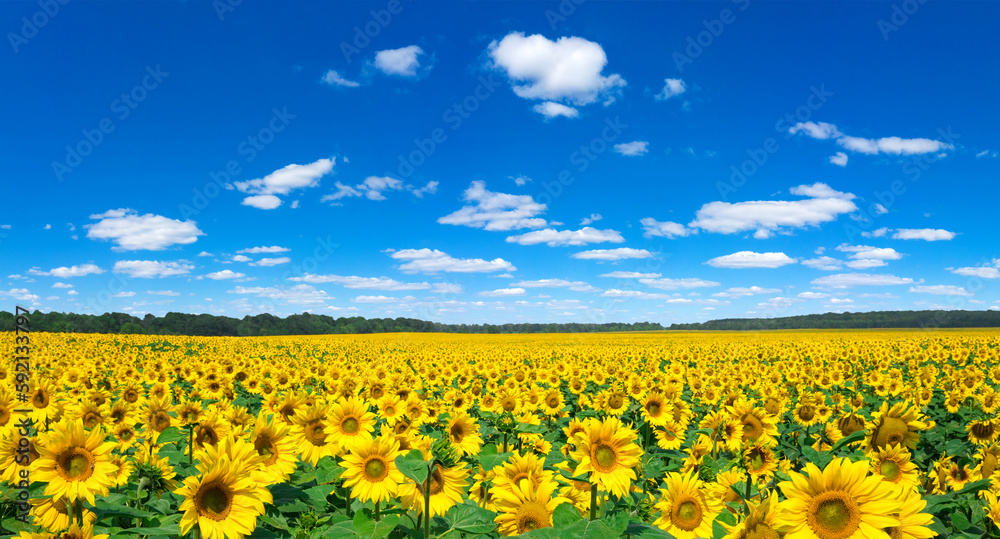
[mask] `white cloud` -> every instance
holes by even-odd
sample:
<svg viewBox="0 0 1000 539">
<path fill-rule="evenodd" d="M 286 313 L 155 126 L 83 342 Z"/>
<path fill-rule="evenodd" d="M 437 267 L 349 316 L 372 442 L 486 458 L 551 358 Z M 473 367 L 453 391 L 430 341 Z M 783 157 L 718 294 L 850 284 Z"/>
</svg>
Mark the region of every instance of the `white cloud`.
<svg viewBox="0 0 1000 539">
<path fill-rule="evenodd" d="M 123 274 L 136 278 L 160 278 L 164 277 L 188 274 L 195 266 L 186 263 L 173 261 L 131 260 L 116 262 L 112 270 L 114 273 Z"/>
<path fill-rule="evenodd" d="M 57 267 L 45 272 L 33 268 L 29 269 L 28 273 L 34 275 L 47 276 L 51 276 L 59 278 L 67 278 L 84 276 L 90 274 L 100 274 L 105 271 L 94 264 L 83 264 L 79 266 L 75 265 L 68 267 Z"/>
<path fill-rule="evenodd" d="M 804 260 L 801 263 L 806 266 L 816 269 L 827 271 L 833 271 L 841 268 L 844 262 L 828 256 L 822 256 L 817 258 Z"/>
<path fill-rule="evenodd" d="M 240 192 L 253 195 L 244 199 L 243 204 L 263 209 L 274 209 L 281 205 L 281 200 L 275 195 L 288 195 L 292 190 L 314 187 L 318 185 L 321 177 L 332 172 L 335 164 L 335 158 L 325 158 L 306 165 L 290 164 L 263 177 L 242 182 L 232 183 Z"/>
<path fill-rule="evenodd" d="M 462 286 L 456 283 L 434 283 L 433 286 L 432 294 L 457 294 L 463 292 Z"/>
<path fill-rule="evenodd" d="M 424 187 L 418 188 L 413 188 L 410 186 L 406 187 L 418 198 L 423 198 L 423 194 L 436 194 L 439 183 L 438 181 L 428 181 Z"/>
<path fill-rule="evenodd" d="M 420 58 L 424 53 L 423 49 L 416 45 L 413 45 L 396 49 L 378 51 L 375 56 L 374 66 L 387 75 L 394 75 L 406 77 L 413 77 L 417 75 L 417 69 L 420 68 Z"/>
<path fill-rule="evenodd" d="M 202 257 L 209 257 L 214 256 L 212 253 L 205 251 L 201 251 L 195 256 Z"/>
<path fill-rule="evenodd" d="M 675 79 L 669 78 L 664 81 L 665 83 L 662 91 L 655 96 L 655 100 L 665 100 L 680 95 L 686 91 L 686 85 L 684 81 L 680 79 Z"/>
<path fill-rule="evenodd" d="M 613 148 L 615 152 L 625 156 L 640 156 L 648 153 L 648 141 L 634 141 L 632 142 L 615 144 Z"/>
<path fill-rule="evenodd" d="M 407 261 L 400 265 L 399 269 L 404 272 L 411 273 L 419 272 L 426 273 L 446 272 L 469 273 L 485 273 L 497 271 L 517 271 L 515 267 L 509 262 L 501 258 L 497 258 L 490 261 L 479 259 L 457 259 L 439 250 L 424 249 L 407 249 L 391 252 L 390 256 L 397 260 Z"/>
<path fill-rule="evenodd" d="M 896 136 L 873 139 L 849 136 L 842 133 L 834 125 L 821 122 L 799 122 L 789 129 L 790 133 L 795 134 L 801 132 L 812 138 L 821 140 L 834 139 L 842 147 L 850 151 L 873 155 L 880 153 L 898 155 L 910 155 L 932 153 L 954 149 L 952 145 L 940 141 L 923 138 L 905 139 Z"/>
<path fill-rule="evenodd" d="M 884 227 L 868 232 L 867 231 L 861 233 L 863 237 L 872 238 L 878 238 L 883 237 L 887 235 L 887 233 L 891 231 L 889 228 Z"/>
<path fill-rule="evenodd" d="M 420 290 L 430 289 L 432 285 L 426 282 L 416 283 L 405 283 L 386 277 L 370 277 L 308 274 L 298 277 L 292 277 L 287 280 L 313 284 L 334 283 L 352 289 L 367 289 L 389 291 Z"/>
<path fill-rule="evenodd" d="M 640 222 L 644 230 L 643 236 L 647 238 L 658 237 L 662 237 L 671 238 L 688 236 L 692 231 L 681 224 L 672 221 L 660 222 L 652 218 L 642 218 Z"/>
<path fill-rule="evenodd" d="M 975 154 L 976 159 L 977 158 L 990 157 L 995 158 L 999 155 L 997 151 L 983 150 Z"/>
<path fill-rule="evenodd" d="M 239 254 L 255 254 L 270 253 L 270 254 L 277 253 L 288 252 L 291 250 L 289 248 L 278 246 L 261 246 L 257 247 L 247 248 L 236 251 Z"/>
<path fill-rule="evenodd" d="M 345 79 L 335 70 L 328 70 L 321 79 L 322 83 L 332 86 L 351 87 L 357 87 L 361 85 L 358 82 Z"/>
<path fill-rule="evenodd" d="M 512 284 L 516 287 L 529 288 L 566 288 L 572 291 L 585 292 L 594 292 L 600 290 L 583 281 L 570 281 L 562 279 L 539 279 L 541 280 L 523 281 Z"/>
<path fill-rule="evenodd" d="M 599 275 L 599 277 L 625 279 L 653 279 L 661 277 L 661 273 L 647 273 L 623 271 L 614 271 L 612 272 Z"/>
<path fill-rule="evenodd" d="M 640 279 L 639 282 L 653 288 L 665 290 L 671 290 L 688 289 L 710 287 L 720 286 L 720 283 L 696 278 L 683 278 L 679 279 L 665 278 L 660 278 L 656 279 Z"/>
<path fill-rule="evenodd" d="M 972 296 L 973 294 L 962 287 L 947 285 L 923 285 L 919 286 L 910 287 L 909 292 L 916 293 L 922 293 L 938 295 L 959 296 Z"/>
<path fill-rule="evenodd" d="M 829 163 L 843 167 L 847 165 L 848 161 L 848 157 L 846 153 L 842 152 L 837 152 L 836 154 L 829 157 Z"/>
<path fill-rule="evenodd" d="M 806 292 L 798 293 L 797 297 L 803 299 L 824 299 L 830 297 L 829 294 L 820 293 L 816 292 L 810 292 Z"/>
<path fill-rule="evenodd" d="M 846 244 L 842 244 L 835 248 L 839 251 L 850 253 L 849 258 L 856 259 L 897 260 L 902 258 L 902 254 L 897 252 L 892 248 L 879 248 L 860 245 L 854 246 Z"/>
<path fill-rule="evenodd" d="M 859 208 L 849 199 L 855 198 L 853 194 L 836 191 L 821 183 L 811 185 L 803 185 L 792 188 L 791 193 L 812 197 L 804 200 L 788 201 L 755 201 L 732 203 L 718 201 L 705 204 L 696 214 L 696 219 L 687 226 L 723 234 L 730 234 L 744 231 L 755 230 L 754 237 L 760 239 L 768 238 L 775 232 L 780 232 L 790 229 L 818 226 L 822 223 L 834 221 L 839 215 L 854 212 Z"/>
<path fill-rule="evenodd" d="M 213 272 L 205 275 L 208 279 L 218 280 L 237 279 L 246 277 L 245 273 L 234 272 L 231 270 L 226 269 L 221 271 Z"/>
<path fill-rule="evenodd" d="M 228 291 L 230 293 L 244 295 L 252 295 L 256 297 L 269 299 L 283 301 L 287 304 L 296 305 L 321 305 L 327 301 L 335 299 L 331 297 L 324 291 L 316 289 L 309 285 L 302 284 L 290 287 L 245 287 L 239 286 L 232 290 Z"/>
<path fill-rule="evenodd" d="M 741 251 L 739 252 L 714 258 L 705 263 L 715 267 L 724 268 L 777 268 L 786 265 L 796 263 L 796 260 L 788 256 L 782 252 L 773 252 L 759 253 L 751 251 Z"/>
<path fill-rule="evenodd" d="M 370 295 L 359 295 L 351 300 L 352 302 L 359 303 L 397 303 L 411 301 L 415 300 L 416 298 L 412 296 L 407 296 L 403 298 L 391 297 L 383 295 L 374 296 Z"/>
<path fill-rule="evenodd" d="M 57 282 L 52 285 L 52 288 L 73 288 L 73 285 L 67 283 Z"/>
<path fill-rule="evenodd" d="M 760 294 L 769 294 L 780 293 L 781 289 L 772 289 L 755 286 L 749 287 L 740 287 L 730 288 L 722 292 L 712 294 L 713 297 L 722 297 L 734 299 Z"/>
<path fill-rule="evenodd" d="M 927 228 L 925 229 L 897 229 L 893 235 L 893 239 L 934 241 L 945 240 L 950 240 L 954 238 L 956 233 L 941 229 L 933 229 Z"/>
<path fill-rule="evenodd" d="M 609 289 L 600 295 L 604 297 L 609 297 L 635 299 L 660 300 L 665 300 L 676 299 L 671 296 L 666 294 L 643 292 L 644 291 L 629 290 Z"/>
<path fill-rule="evenodd" d="M 580 223 L 581 226 L 586 226 L 598 221 L 602 220 L 603 217 L 600 214 L 594 213 L 587 217 L 582 219 Z"/>
<path fill-rule="evenodd" d="M 886 266 L 887 264 L 883 259 L 869 259 L 859 259 L 846 262 L 846 266 L 852 269 L 863 270 L 878 267 Z"/>
<path fill-rule="evenodd" d="M 963 267 L 955 269 L 951 268 L 946 268 L 951 272 L 959 275 L 971 277 L 976 277 L 988 279 L 996 279 L 1000 278 L 1000 268 L 985 266 L 971 267 Z"/>
<path fill-rule="evenodd" d="M 244 255 L 235 255 L 231 258 L 233 262 L 238 262 L 242 263 L 249 262 L 253 259 L 249 257 Z"/>
<path fill-rule="evenodd" d="M 452 213 L 438 219 L 438 223 L 473 227 L 494 231 L 506 231 L 524 228 L 538 229 L 545 226 L 547 221 L 536 216 L 546 211 L 546 205 L 538 203 L 529 195 L 516 195 L 493 192 L 486 190 L 484 181 L 473 181 L 463 194 L 463 200 L 471 203 Z"/>
<path fill-rule="evenodd" d="M 822 287 L 839 288 L 845 288 L 855 286 L 874 286 L 893 285 L 912 284 L 913 280 L 909 278 L 903 278 L 892 275 L 884 274 L 848 273 L 841 273 L 822 277 L 811 281 L 811 284 Z"/>
<path fill-rule="evenodd" d="M 135 250 L 162 250 L 173 245 L 184 245 L 193 243 L 204 234 L 196 225 L 194 221 L 181 221 L 154 214 L 139 215 L 134 209 L 118 209 L 99 214 L 91 215 L 90 219 L 98 219 L 96 223 L 85 225 L 88 230 L 87 237 L 96 240 L 110 240 L 118 245 L 112 248 L 116 251 Z"/>
<path fill-rule="evenodd" d="M 579 112 L 576 108 L 550 101 L 545 101 L 534 106 L 533 110 L 538 113 L 543 115 L 546 119 L 550 119 L 558 117 L 575 118 L 579 116 Z"/>
<path fill-rule="evenodd" d="M 136 295 L 137 294 L 133 291 L 122 291 L 124 292 L 119 292 L 111 295 L 110 297 L 115 298 L 121 298 L 132 297 Z"/>
<path fill-rule="evenodd" d="M 167 290 L 154 291 L 152 290 L 146 290 L 146 294 L 154 295 L 167 296 L 178 296 L 181 294 L 175 291 Z"/>
<path fill-rule="evenodd" d="M 515 177 L 510 175 L 509 178 L 513 180 L 517 186 L 523 186 L 527 183 L 532 181 L 531 178 L 524 175 L 520 175 Z"/>
<path fill-rule="evenodd" d="M 568 103 L 572 105 L 587 105 L 602 98 L 606 104 L 614 101 L 614 96 L 627 82 L 618 74 L 605 76 L 601 74 L 607 63 L 607 57 L 602 47 L 598 44 L 579 37 L 562 37 L 554 42 L 539 34 L 527 36 L 520 32 L 512 32 L 499 41 L 492 42 L 487 49 L 494 68 L 502 69 L 511 80 L 514 93 L 523 98 Z"/>
<path fill-rule="evenodd" d="M 881 204 L 877 203 L 873 206 L 876 214 L 887 214 L 889 211 L 886 207 Z M 881 230 L 885 230 L 884 228 L 882 229 L 878 229 Z"/>
<path fill-rule="evenodd" d="M 429 182 L 425 187 L 415 190 L 410 186 L 405 186 L 401 180 L 389 177 L 368 176 L 363 182 L 352 187 L 335 181 L 337 191 L 323 196 L 320 200 L 321 202 L 336 201 L 348 197 L 358 197 L 363 196 L 370 200 L 380 201 L 386 199 L 383 192 L 390 191 L 401 191 L 407 187 L 420 199 L 425 192 L 432 193 L 436 192 L 438 182 Z"/>
<path fill-rule="evenodd" d="M 617 249 L 597 250 L 589 250 L 573 254 L 571 258 L 590 260 L 606 260 L 610 261 L 626 259 L 640 259 L 653 257 L 654 254 L 644 249 L 624 248 L 615 248 Z"/>
<path fill-rule="evenodd" d="M 511 288 L 505 288 L 488 291 L 484 291 L 479 293 L 480 296 L 491 297 L 509 297 L 522 296 L 526 294 L 525 288 L 515 287 Z"/>
<path fill-rule="evenodd" d="M 524 234 L 506 237 L 506 243 L 517 243 L 521 245 L 533 245 L 545 242 L 548 246 L 578 246 L 590 243 L 600 243 L 604 242 L 621 243 L 625 241 L 619 232 L 612 230 L 601 230 L 590 227 L 585 227 L 579 230 L 565 230 L 559 231 L 550 228 L 529 232 Z"/>
<path fill-rule="evenodd" d="M 284 256 L 286 257 L 281 257 L 269 258 L 265 257 L 255 262 L 250 263 L 251 266 L 269 267 L 272 266 L 289 263 L 291 261 L 290 257 Z"/>
</svg>

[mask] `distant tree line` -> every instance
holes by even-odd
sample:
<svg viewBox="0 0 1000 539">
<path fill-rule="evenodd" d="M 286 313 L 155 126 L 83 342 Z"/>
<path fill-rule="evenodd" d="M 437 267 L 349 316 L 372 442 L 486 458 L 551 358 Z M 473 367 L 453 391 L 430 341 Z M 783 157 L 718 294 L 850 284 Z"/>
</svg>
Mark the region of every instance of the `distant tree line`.
<svg viewBox="0 0 1000 539">
<path fill-rule="evenodd" d="M 248 336 L 358 334 L 394 332 L 435 332 L 479 334 L 488 333 L 568 333 L 664 330 L 660 323 L 573 323 L 467 324 L 445 324 L 408 318 L 393 318 L 334 317 L 305 313 L 281 318 L 265 313 L 240 319 L 206 314 L 188 314 L 171 312 L 160 318 L 148 313 L 142 319 L 126 313 L 106 313 L 99 315 L 33 311 L 30 317 L 30 331 L 121 334 L 176 335 L 207 336 Z M 0 331 L 14 331 L 14 317 L 10 312 L 0 311 Z"/>
<path fill-rule="evenodd" d="M 739 318 L 714 320 L 702 323 L 672 324 L 668 329 L 675 330 L 717 330 L 740 331 L 793 329 L 875 329 L 898 328 L 949 328 L 1000 327 L 1000 311 L 991 311 L 937 310 L 935 311 L 880 311 L 857 313 L 832 313 L 805 315 L 768 319 Z"/>
</svg>

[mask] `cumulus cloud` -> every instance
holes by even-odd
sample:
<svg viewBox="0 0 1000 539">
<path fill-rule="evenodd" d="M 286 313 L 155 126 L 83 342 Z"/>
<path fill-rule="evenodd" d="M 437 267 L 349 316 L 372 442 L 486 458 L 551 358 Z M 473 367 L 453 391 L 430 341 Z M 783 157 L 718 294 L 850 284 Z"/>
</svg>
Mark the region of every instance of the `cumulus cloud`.
<svg viewBox="0 0 1000 539">
<path fill-rule="evenodd" d="M 653 293 L 641 291 L 631 290 L 609 289 L 602 293 L 601 296 L 608 297 L 634 299 L 659 300 L 665 300 L 676 299 L 667 294 Z"/>
<path fill-rule="evenodd" d="M 858 259 L 856 260 L 848 261 L 845 265 L 852 269 L 863 270 L 878 267 L 886 266 L 888 263 L 881 259 Z"/>
<path fill-rule="evenodd" d="M 420 60 L 424 53 L 423 49 L 415 44 L 397 49 L 384 50 L 376 52 L 374 64 L 377 69 L 388 75 L 392 75 L 406 77 L 414 77 L 418 74 L 417 70 L 421 67 Z"/>
<path fill-rule="evenodd" d="M 231 270 L 226 269 L 221 271 L 213 272 L 205 275 L 205 277 L 215 280 L 220 280 L 237 279 L 246 277 L 245 273 L 234 272 Z"/>
<path fill-rule="evenodd" d="M 390 291 L 423 290 L 430 289 L 432 285 L 426 282 L 416 283 L 405 283 L 386 277 L 371 277 L 307 274 L 302 276 L 289 278 L 290 281 L 317 284 L 334 283 L 352 289 L 368 289 Z"/>
<path fill-rule="evenodd" d="M 114 264 L 112 272 L 126 275 L 136 278 L 158 278 L 189 274 L 194 269 L 193 265 L 180 261 L 129 260 L 124 261 L 119 261 Z"/>
<path fill-rule="evenodd" d="M 105 271 L 94 264 L 82 264 L 67 267 L 65 266 L 53 268 L 48 271 L 42 271 L 33 268 L 28 270 L 28 274 L 44 276 L 51 276 L 59 278 L 67 278 L 84 276 L 90 274 L 100 274 Z"/>
<path fill-rule="evenodd" d="M 712 266 L 722 268 L 777 268 L 786 265 L 796 263 L 796 260 L 788 256 L 782 252 L 771 252 L 759 253 L 751 251 L 741 251 L 733 254 L 717 257 L 705 262 Z"/>
<path fill-rule="evenodd" d="M 653 288 L 665 290 L 674 290 L 685 289 L 702 288 L 720 286 L 720 283 L 696 278 L 683 278 L 679 279 L 665 278 L 659 278 L 655 279 L 640 279 L 639 282 Z"/>
<path fill-rule="evenodd" d="M 514 284 L 515 287 L 530 288 L 566 288 L 572 291 L 585 292 L 592 292 L 600 290 L 583 281 L 570 281 L 562 279 L 539 279 L 541 280 L 522 281 Z"/>
<path fill-rule="evenodd" d="M 517 243 L 521 245 L 533 245 L 545 242 L 548 246 L 578 246 L 593 243 L 609 242 L 614 243 L 621 243 L 625 241 L 619 232 L 612 230 L 601 230 L 590 227 L 585 227 L 579 230 L 565 230 L 559 231 L 550 228 L 529 232 L 524 234 L 506 237 L 506 243 Z"/>
<path fill-rule="evenodd" d="M 686 83 L 680 79 L 669 78 L 664 80 L 664 86 L 661 92 L 655 96 L 655 100 L 665 100 L 680 95 L 686 91 Z"/>
<path fill-rule="evenodd" d="M 853 152 L 875 155 L 880 153 L 895 155 L 909 155 L 933 153 L 954 149 L 952 145 L 936 140 L 921 138 L 906 139 L 895 136 L 874 139 L 850 136 L 846 135 L 838 130 L 835 125 L 822 122 L 810 122 L 798 122 L 788 130 L 793 134 L 802 133 L 812 138 L 820 140 L 834 139 L 841 147 Z M 843 161 L 846 165 L 846 154 Z"/>
<path fill-rule="evenodd" d="M 658 237 L 663 237 L 670 238 L 687 236 L 693 232 L 682 224 L 670 221 L 660 222 L 652 218 L 644 218 L 639 221 L 643 228 L 644 232 L 643 236 L 647 238 Z"/>
<path fill-rule="evenodd" d="M 250 265 L 253 266 L 267 267 L 272 266 L 289 263 L 291 261 L 290 257 L 284 256 L 286 257 L 262 258 L 255 262 L 251 262 Z"/>
<path fill-rule="evenodd" d="M 744 297 L 761 294 L 768 294 L 781 293 L 780 289 L 765 288 L 757 286 L 753 286 L 749 287 L 738 287 L 730 288 L 722 292 L 712 294 L 713 297 L 722 297 L 734 299 L 738 299 Z"/>
<path fill-rule="evenodd" d="M 612 261 L 626 259 L 636 259 L 651 258 L 654 254 L 644 249 L 624 248 L 615 248 L 617 249 L 595 250 L 585 251 L 573 254 L 571 258 L 590 260 L 603 260 Z"/>
<path fill-rule="evenodd" d="M 833 221 L 841 214 L 851 213 L 859 208 L 850 200 L 856 197 L 852 194 L 839 192 L 822 183 L 811 184 L 791 188 L 791 194 L 809 197 L 803 200 L 755 201 L 732 203 L 718 201 L 705 204 L 696 214 L 696 219 L 687 225 L 692 228 L 698 228 L 711 232 L 726 234 L 754 230 L 754 237 L 760 239 L 768 238 L 775 232 L 782 232 L 792 229 L 803 228 Z"/>
<path fill-rule="evenodd" d="M 580 223 L 581 226 L 586 226 L 598 221 L 602 220 L 603 217 L 599 214 L 594 213 L 587 217 L 582 219 Z"/>
<path fill-rule="evenodd" d="M 289 248 L 278 246 L 257 246 L 259 247 L 246 248 L 235 251 L 239 254 L 258 254 L 267 253 L 272 254 L 276 253 L 289 252 Z"/>
<path fill-rule="evenodd" d="M 843 265 L 843 261 L 827 256 L 822 256 L 816 258 L 803 260 L 801 263 L 806 266 L 816 269 L 827 271 L 831 271 L 841 269 Z"/>
<path fill-rule="evenodd" d="M 547 223 L 544 219 L 536 217 L 546 211 L 546 205 L 538 203 L 529 195 L 517 195 L 492 192 L 487 190 L 483 181 L 473 181 L 463 194 L 463 200 L 469 204 L 454 212 L 438 219 L 437 223 L 465 226 L 494 231 L 506 231 L 525 228 L 535 229 L 544 227 Z"/>
<path fill-rule="evenodd" d="M 125 208 L 113 210 L 93 215 L 89 218 L 99 220 L 95 223 L 84 225 L 88 230 L 87 237 L 96 240 L 110 240 L 118 245 L 111 248 L 116 251 L 137 250 L 162 250 L 174 245 L 184 245 L 193 243 L 204 234 L 196 225 L 195 221 L 181 221 L 154 214 L 139 215 L 135 210 Z"/>
<path fill-rule="evenodd" d="M 398 303 L 412 301 L 416 300 L 416 298 L 412 296 L 406 296 L 402 298 L 392 297 L 381 295 L 374 296 L 370 295 L 359 295 L 351 300 L 352 302 L 359 303 Z"/>
<path fill-rule="evenodd" d="M 498 271 L 513 271 L 517 270 L 511 263 L 501 258 L 497 258 L 489 261 L 482 259 L 457 259 L 439 250 L 424 249 L 407 249 L 391 252 L 390 255 L 393 259 L 406 261 L 398 267 L 402 272 L 411 273 L 431 273 L 444 272 L 467 273 L 486 273 Z"/>
<path fill-rule="evenodd" d="M 533 110 L 543 115 L 546 119 L 550 119 L 558 117 L 575 118 L 579 116 L 579 110 L 573 107 L 550 101 L 545 101 L 534 106 Z"/>
<path fill-rule="evenodd" d="M 499 41 L 492 41 L 487 51 L 492 67 L 501 70 L 510 79 L 514 93 L 523 98 L 579 106 L 587 105 L 602 99 L 606 104 L 613 101 L 619 90 L 627 84 L 619 74 L 602 75 L 608 59 L 601 45 L 579 37 L 562 37 L 555 41 L 538 34 L 527 36 L 520 32 L 512 32 Z"/>
<path fill-rule="evenodd" d="M 505 288 L 480 292 L 479 295 L 489 297 L 509 297 L 522 296 L 526 294 L 525 288 L 515 287 L 511 288 Z"/>
<path fill-rule="evenodd" d="M 640 156 L 648 153 L 648 141 L 634 141 L 632 142 L 616 144 L 612 147 L 615 152 L 625 156 Z"/>
<path fill-rule="evenodd" d="M 227 292 L 234 294 L 247 295 L 279 301 L 292 305 L 321 305 L 334 298 L 329 296 L 326 292 L 306 284 L 301 284 L 290 287 L 247 287 L 239 286 Z"/>
<path fill-rule="evenodd" d="M 349 80 L 343 77 L 335 70 L 328 70 L 321 79 L 322 83 L 332 86 L 349 87 L 357 87 L 361 85 L 358 82 Z"/>
<path fill-rule="evenodd" d="M 893 285 L 912 284 L 913 280 L 909 278 L 903 278 L 892 275 L 884 274 L 850 273 L 841 273 L 822 277 L 811 281 L 811 284 L 821 287 L 838 288 L 844 288 L 856 286 L 874 286 Z"/>
<path fill-rule="evenodd" d="M 941 229 L 934 229 L 927 228 L 923 229 L 897 229 L 893 235 L 893 239 L 934 241 L 949 240 L 954 238 L 956 233 Z"/>
<path fill-rule="evenodd" d="M 878 248 L 870 246 L 842 244 L 835 249 L 842 252 L 850 253 L 849 258 L 859 260 L 863 259 L 886 260 L 897 260 L 902 258 L 902 254 L 897 252 L 892 248 Z"/>
<path fill-rule="evenodd" d="M 998 267 L 992 267 L 988 265 L 984 265 L 975 267 L 945 268 L 953 273 L 964 276 L 972 277 L 976 277 L 988 279 L 996 279 L 1000 278 L 1000 264 L 997 264 Z"/>
<path fill-rule="evenodd" d="M 973 294 L 962 287 L 947 285 L 923 285 L 919 286 L 910 287 L 909 292 L 916 293 L 921 293 L 938 295 L 959 296 L 972 296 Z"/>
<path fill-rule="evenodd" d="M 335 164 L 335 158 L 325 158 L 306 165 L 290 164 L 263 177 L 242 182 L 233 182 L 234 187 L 241 192 L 252 195 L 244 199 L 243 204 L 263 209 L 274 209 L 281 205 L 282 200 L 276 195 L 286 195 L 294 190 L 314 187 L 318 185 L 320 178 L 332 172 Z"/>
<path fill-rule="evenodd" d="M 599 275 L 599 277 L 625 279 L 640 279 L 644 278 L 649 279 L 654 279 L 660 277 L 661 273 L 648 273 L 624 271 L 615 271 Z"/>
<path fill-rule="evenodd" d="M 335 181 L 336 191 L 323 196 L 319 201 L 324 202 L 334 202 L 343 198 L 363 196 L 370 200 L 380 201 L 386 199 L 384 193 L 390 191 L 401 191 L 407 187 L 419 198 L 425 193 L 435 193 L 439 182 L 430 182 L 425 187 L 415 190 L 410 186 L 405 186 L 401 180 L 389 177 L 368 176 L 363 182 L 352 187 Z"/>
<path fill-rule="evenodd" d="M 842 152 L 837 152 L 837 153 L 829 157 L 829 162 L 832 164 L 843 167 L 847 165 L 848 161 L 848 157 L 846 153 Z"/>
</svg>

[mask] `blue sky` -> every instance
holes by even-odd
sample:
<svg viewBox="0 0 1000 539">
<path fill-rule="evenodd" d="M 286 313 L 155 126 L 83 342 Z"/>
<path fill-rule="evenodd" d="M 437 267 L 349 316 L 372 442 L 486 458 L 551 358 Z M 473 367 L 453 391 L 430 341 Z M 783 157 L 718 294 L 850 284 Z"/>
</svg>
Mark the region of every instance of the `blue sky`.
<svg viewBox="0 0 1000 539">
<path fill-rule="evenodd" d="M 334 316 L 411 317 L 448 322 L 688 322 L 715 318 L 899 309 L 1000 309 L 1000 266 L 995 213 L 1000 170 L 995 29 L 1000 6 L 991 3 L 889 2 L 529 2 L 266 4 L 251 2 L 50 2 L 0 4 L 7 44 L 1 65 L 6 86 L 2 164 L 7 171 L 0 223 L 0 301 L 44 310 L 89 312 L 253 314 L 311 312 Z"/>
</svg>

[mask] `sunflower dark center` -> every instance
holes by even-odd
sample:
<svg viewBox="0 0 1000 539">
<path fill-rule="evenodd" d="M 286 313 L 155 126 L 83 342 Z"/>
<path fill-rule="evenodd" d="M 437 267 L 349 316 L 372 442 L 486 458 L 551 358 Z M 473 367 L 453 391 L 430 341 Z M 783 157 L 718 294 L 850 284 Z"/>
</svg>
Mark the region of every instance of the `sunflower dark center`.
<svg viewBox="0 0 1000 539">
<path fill-rule="evenodd" d="M 527 501 L 518 508 L 516 515 L 516 521 L 518 529 L 518 533 L 523 533 L 537 529 L 551 526 L 548 511 L 542 503 L 537 501 Z"/>
<path fill-rule="evenodd" d="M 93 474 L 93 458 L 89 451 L 82 447 L 73 447 L 64 451 L 56 458 L 59 465 L 59 470 L 65 479 L 72 481 L 85 481 Z"/>
<path fill-rule="evenodd" d="M 599 444 L 594 451 L 594 461 L 600 471 L 608 471 L 614 468 L 617 459 L 617 455 L 613 447 L 605 444 Z"/>
<path fill-rule="evenodd" d="M 360 425 L 356 417 L 346 417 L 341 423 L 341 428 L 344 433 L 352 435 L 359 433 Z"/>
<path fill-rule="evenodd" d="M 842 539 L 850 536 L 858 529 L 860 522 L 860 517 L 856 503 L 842 491 L 828 491 L 813 498 L 808 511 L 807 522 L 816 535 L 823 539 Z"/>
<path fill-rule="evenodd" d="M 254 441 L 254 446 L 259 455 L 266 457 L 264 464 L 269 466 L 277 460 L 278 456 L 278 451 L 276 445 L 270 436 L 266 434 L 259 434 Z"/>
<path fill-rule="evenodd" d="M 902 472 L 897 462 L 891 460 L 887 460 L 880 463 L 879 471 L 881 475 L 891 482 L 896 482 Z"/>
<path fill-rule="evenodd" d="M 202 515 L 216 521 L 220 521 L 226 518 L 231 510 L 232 502 L 232 496 L 230 491 L 223 485 L 216 483 L 211 483 L 201 489 L 200 493 L 198 506 Z"/>
<path fill-rule="evenodd" d="M 678 502 L 672 516 L 675 525 L 685 531 L 691 531 L 697 528 L 701 524 L 702 516 L 702 510 L 699 502 L 693 499 L 688 498 Z"/>
<path fill-rule="evenodd" d="M 49 402 L 49 396 L 42 390 L 40 389 L 35 391 L 34 395 L 32 397 L 32 404 L 37 408 L 44 408 L 48 406 Z"/>
<path fill-rule="evenodd" d="M 378 457 L 371 457 L 364 465 L 365 478 L 370 482 L 380 482 L 385 478 L 388 472 L 385 461 Z"/>
<path fill-rule="evenodd" d="M 908 427 L 905 421 L 897 417 L 886 417 L 878 429 L 875 439 L 876 446 L 880 448 L 884 448 L 890 445 L 897 445 L 903 442 L 908 431 Z"/>
</svg>

